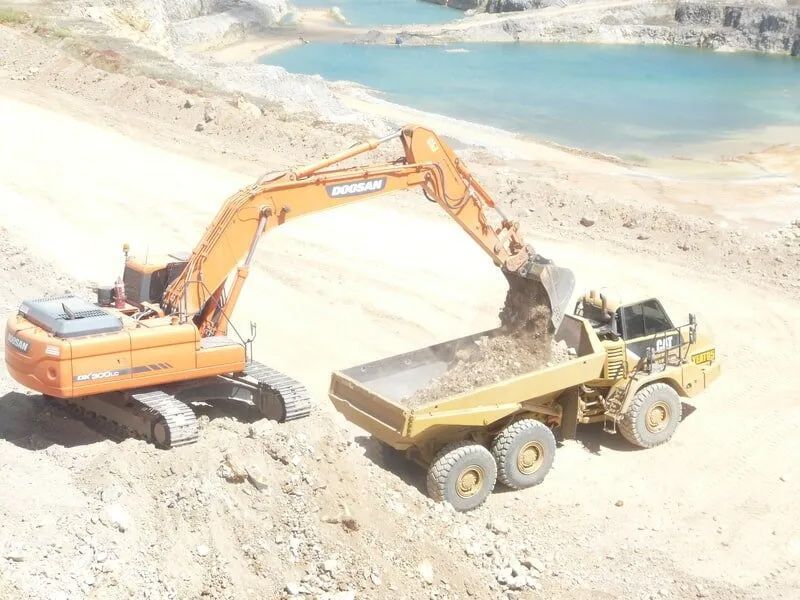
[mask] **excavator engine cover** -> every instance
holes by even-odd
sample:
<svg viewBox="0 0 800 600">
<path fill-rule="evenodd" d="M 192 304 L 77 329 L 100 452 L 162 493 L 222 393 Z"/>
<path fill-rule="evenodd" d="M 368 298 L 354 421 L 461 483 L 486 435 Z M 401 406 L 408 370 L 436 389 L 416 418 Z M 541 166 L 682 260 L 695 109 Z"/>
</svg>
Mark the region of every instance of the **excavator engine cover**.
<svg viewBox="0 0 800 600">
<path fill-rule="evenodd" d="M 59 338 L 68 338 L 120 331 L 123 327 L 121 319 L 113 314 L 74 295 L 37 299 L 24 301 L 20 307 L 19 311 L 27 320 Z"/>
</svg>

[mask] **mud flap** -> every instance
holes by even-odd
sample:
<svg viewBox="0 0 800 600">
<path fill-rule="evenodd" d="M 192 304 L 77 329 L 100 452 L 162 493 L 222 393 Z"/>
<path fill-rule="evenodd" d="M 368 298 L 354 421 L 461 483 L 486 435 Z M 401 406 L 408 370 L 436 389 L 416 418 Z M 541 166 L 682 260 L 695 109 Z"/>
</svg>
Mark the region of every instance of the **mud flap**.
<svg viewBox="0 0 800 600">
<path fill-rule="evenodd" d="M 577 388 L 573 388 L 566 391 L 560 396 L 559 401 L 562 408 L 562 415 L 560 429 L 562 439 L 575 439 L 577 434 L 579 399 L 579 394 Z"/>
</svg>

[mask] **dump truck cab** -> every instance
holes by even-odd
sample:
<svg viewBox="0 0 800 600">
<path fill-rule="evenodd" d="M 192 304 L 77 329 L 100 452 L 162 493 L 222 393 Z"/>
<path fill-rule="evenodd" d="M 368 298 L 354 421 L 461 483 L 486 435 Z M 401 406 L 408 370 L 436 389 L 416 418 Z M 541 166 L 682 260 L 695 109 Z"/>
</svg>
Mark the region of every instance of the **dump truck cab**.
<svg viewBox="0 0 800 600">
<path fill-rule="evenodd" d="M 576 305 L 575 313 L 588 319 L 601 339 L 621 339 L 625 341 L 627 350 L 635 353 L 639 356 L 645 356 L 649 349 L 659 353 L 677 346 L 681 343 L 679 331 L 658 299 L 653 298 L 623 305 L 618 302 L 611 301 L 602 293 L 591 291 L 583 296 Z"/>
<path fill-rule="evenodd" d="M 620 343 L 624 345 L 626 362 L 636 364 L 641 362 L 640 369 L 669 375 L 676 383 L 683 395 L 692 396 L 700 391 L 693 382 L 696 374 L 694 367 L 704 368 L 704 387 L 719 374 L 719 364 L 716 360 L 716 349 L 711 336 L 704 326 L 700 325 L 693 314 L 689 314 L 686 323 L 677 326 L 659 300 L 652 298 L 626 304 L 610 301 L 603 294 L 593 291 L 584 295 L 576 304 L 575 314 L 586 318 L 612 355 Z M 637 375 L 636 368 L 624 370 L 630 376 Z M 680 366 L 682 371 L 680 378 L 671 370 Z"/>
<path fill-rule="evenodd" d="M 659 300 L 654 298 L 624 304 L 610 299 L 601 293 L 590 291 L 577 301 L 574 313 L 587 319 L 606 349 L 606 363 L 602 378 L 586 383 L 585 387 L 596 391 L 603 399 L 599 406 L 592 407 L 582 403 L 561 421 L 565 437 L 574 437 L 574 425 L 601 421 L 609 433 L 620 433 L 635 445 L 649 447 L 665 442 L 671 437 L 680 420 L 681 407 L 678 398 L 690 398 L 700 393 L 718 377 L 720 370 L 713 339 L 703 326 L 699 325 L 695 316 L 690 314 L 684 324 L 676 325 Z M 659 390 L 658 396 L 669 396 L 669 401 L 642 401 L 643 389 L 656 385 L 648 391 Z"/>
</svg>

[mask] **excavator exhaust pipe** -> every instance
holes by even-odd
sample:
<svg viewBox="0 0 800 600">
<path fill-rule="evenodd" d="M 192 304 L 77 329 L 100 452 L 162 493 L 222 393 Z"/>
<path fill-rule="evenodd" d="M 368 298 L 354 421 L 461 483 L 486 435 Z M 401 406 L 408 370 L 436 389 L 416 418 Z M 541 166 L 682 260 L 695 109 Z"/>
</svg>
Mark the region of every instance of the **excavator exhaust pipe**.
<svg viewBox="0 0 800 600">
<path fill-rule="evenodd" d="M 564 317 L 575 287 L 575 275 L 570 269 L 556 266 L 549 260 L 532 252 L 526 264 L 514 272 L 504 269 L 503 272 L 509 283 L 509 289 L 504 307 L 500 315 L 502 324 L 507 328 L 518 329 L 527 325 L 549 319 L 548 327 L 552 327 L 552 331 L 557 331 Z"/>
</svg>

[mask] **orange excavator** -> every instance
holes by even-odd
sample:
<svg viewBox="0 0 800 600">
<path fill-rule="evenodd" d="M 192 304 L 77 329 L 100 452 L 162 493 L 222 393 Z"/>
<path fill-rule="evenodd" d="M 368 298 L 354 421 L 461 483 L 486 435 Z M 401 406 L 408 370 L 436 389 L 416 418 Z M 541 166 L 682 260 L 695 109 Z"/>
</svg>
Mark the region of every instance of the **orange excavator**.
<svg viewBox="0 0 800 600">
<path fill-rule="evenodd" d="M 113 288 L 99 288 L 97 304 L 72 295 L 24 301 L 7 323 L 5 360 L 11 376 L 21 384 L 134 435 L 166 448 L 194 442 L 198 436 L 196 418 L 188 403 L 223 398 L 250 401 L 266 417 L 283 422 L 308 416 L 311 404 L 308 392 L 299 382 L 252 359 L 251 344 L 238 333 L 230 321 L 262 234 L 302 215 L 409 188 L 420 188 L 428 199 L 439 204 L 481 246 L 509 280 L 512 288 L 519 284 L 548 301 L 554 326 L 559 324 L 575 283 L 572 273 L 539 256 L 523 243 L 516 224 L 507 219 L 465 166 L 433 131 L 410 125 L 392 135 L 358 144 L 315 165 L 266 176 L 227 199 L 190 256 L 176 256 L 158 264 L 137 261 L 125 251 L 124 275 Z M 343 168 L 337 164 L 373 150 L 398 138 L 405 154 L 396 161 L 384 164 Z M 490 224 L 485 209 L 495 209 L 498 222 Z"/>
</svg>

